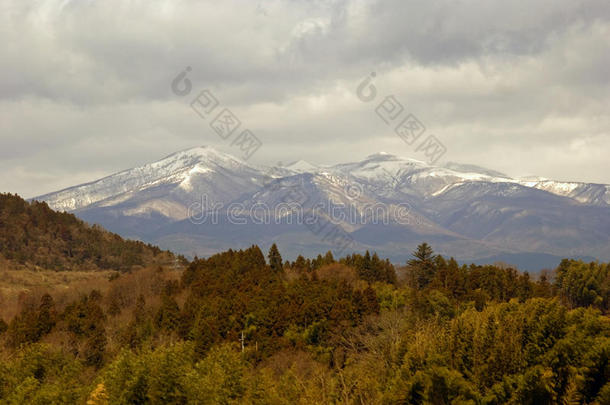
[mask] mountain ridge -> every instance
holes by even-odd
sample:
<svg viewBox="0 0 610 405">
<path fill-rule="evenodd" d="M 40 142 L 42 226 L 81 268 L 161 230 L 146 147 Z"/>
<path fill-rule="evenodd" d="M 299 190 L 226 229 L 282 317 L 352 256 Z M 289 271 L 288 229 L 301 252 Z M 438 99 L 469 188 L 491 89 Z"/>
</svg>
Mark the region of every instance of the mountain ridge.
<svg viewBox="0 0 610 405">
<path fill-rule="evenodd" d="M 560 182 L 544 179 L 521 179 L 508 177 L 502 173 L 474 165 L 451 163 L 440 166 L 429 165 L 419 160 L 385 153 L 374 153 L 359 161 L 322 166 L 299 160 L 286 166 L 255 166 L 209 147 L 197 147 L 176 152 L 154 162 L 87 183 L 34 198 L 45 201 L 53 208 L 72 212 L 86 221 L 97 223 L 126 237 L 134 237 L 192 256 L 231 247 L 233 242 L 245 246 L 260 236 L 262 245 L 278 239 L 289 256 L 336 248 L 332 243 L 303 226 L 299 227 L 293 223 L 235 224 L 228 221 L 230 204 L 238 204 L 242 213 L 255 210 L 263 204 L 271 210 L 285 202 L 284 191 L 297 187 L 310 201 L 301 214 L 308 215 L 315 210 L 322 220 L 333 224 L 335 232 L 352 239 L 354 251 L 375 250 L 388 257 L 399 258 L 423 239 L 435 243 L 440 252 L 458 257 L 481 258 L 506 254 L 535 253 L 559 256 L 572 255 L 607 258 L 610 250 L 610 186 L 586 183 Z M 381 207 L 390 215 L 408 207 L 407 221 L 379 221 L 377 217 L 354 222 L 348 210 L 370 217 L 371 207 Z M 213 207 L 225 219 L 216 224 L 193 222 L 193 208 L 209 214 Z M 333 213 L 342 213 L 342 218 L 332 218 Z M 296 213 L 283 217 L 284 223 Z"/>
</svg>

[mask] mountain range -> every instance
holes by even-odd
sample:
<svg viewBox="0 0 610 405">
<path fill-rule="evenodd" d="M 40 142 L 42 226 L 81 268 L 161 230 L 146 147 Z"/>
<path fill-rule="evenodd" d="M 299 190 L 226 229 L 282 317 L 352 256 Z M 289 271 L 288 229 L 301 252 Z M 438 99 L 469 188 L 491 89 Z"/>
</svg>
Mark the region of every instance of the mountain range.
<svg viewBox="0 0 610 405">
<path fill-rule="evenodd" d="M 502 173 L 473 165 L 453 163 L 430 165 L 418 160 L 381 152 L 367 157 L 361 161 L 324 166 L 299 161 L 286 165 L 270 167 L 253 165 L 209 147 L 197 147 L 171 154 L 163 159 L 91 182 L 33 198 L 45 202 L 53 209 L 73 213 L 87 222 L 96 223 L 123 236 L 149 242 L 188 256 L 205 256 L 230 248 L 244 247 L 256 243 L 263 246 L 276 242 L 285 256 L 291 258 L 331 250 L 338 254 L 354 251 L 373 250 L 398 262 L 404 262 L 416 245 L 426 240 L 441 254 L 479 263 L 502 260 L 529 270 L 555 266 L 562 257 L 610 260 L 610 185 L 556 181 L 543 178 L 512 178 Z"/>
</svg>

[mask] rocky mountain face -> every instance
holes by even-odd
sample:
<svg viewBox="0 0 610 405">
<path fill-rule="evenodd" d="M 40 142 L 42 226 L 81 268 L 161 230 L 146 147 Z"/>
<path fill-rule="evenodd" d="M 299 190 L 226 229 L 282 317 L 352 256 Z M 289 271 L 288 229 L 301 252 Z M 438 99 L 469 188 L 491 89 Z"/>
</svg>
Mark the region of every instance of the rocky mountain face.
<svg viewBox="0 0 610 405">
<path fill-rule="evenodd" d="M 509 258 L 524 267 L 529 263 L 551 263 L 565 256 L 586 256 L 606 260 L 610 259 L 610 185 L 561 182 L 541 178 L 515 179 L 501 173 L 472 165 L 449 163 L 442 166 L 432 166 L 420 161 L 384 153 L 373 154 L 361 161 L 321 167 L 302 160 L 282 167 L 257 167 L 208 147 L 199 147 L 175 153 L 159 161 L 118 173 L 99 180 L 38 197 L 55 209 L 72 212 L 87 221 L 97 223 L 124 236 L 143 240 L 189 255 L 207 255 L 224 249 L 245 246 L 255 243 L 265 246 L 275 241 L 286 255 L 310 254 L 329 249 L 339 254 L 370 249 L 402 263 L 416 245 L 424 240 L 431 243 L 438 252 L 464 260 L 484 261 L 488 258 Z"/>
</svg>

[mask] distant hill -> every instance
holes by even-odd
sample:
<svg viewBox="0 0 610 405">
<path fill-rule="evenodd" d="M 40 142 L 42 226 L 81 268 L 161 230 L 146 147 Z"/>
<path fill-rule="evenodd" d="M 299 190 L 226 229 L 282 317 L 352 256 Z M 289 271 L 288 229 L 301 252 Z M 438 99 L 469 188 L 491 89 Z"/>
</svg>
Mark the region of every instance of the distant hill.
<svg viewBox="0 0 610 405">
<path fill-rule="evenodd" d="M 0 194 L 0 256 L 13 265 L 37 266 L 45 269 L 56 270 L 85 270 L 106 269 L 127 270 L 135 266 L 171 262 L 175 260 L 174 255 L 157 247 L 140 242 L 127 240 L 96 225 L 91 226 L 69 213 L 61 213 L 54 211 L 44 202 L 28 202 L 16 195 L 8 194 Z"/>
<path fill-rule="evenodd" d="M 474 263 L 480 265 L 491 265 L 500 262 L 510 265 L 523 271 L 536 272 L 545 269 L 555 269 L 561 262 L 565 258 L 558 256 L 541 253 L 520 253 L 512 254 L 508 253 L 477 259 L 470 260 Z M 596 260 L 594 257 L 588 256 L 577 256 L 569 258 L 588 262 L 592 262 Z M 467 263 L 470 261 L 464 261 Z"/>
</svg>

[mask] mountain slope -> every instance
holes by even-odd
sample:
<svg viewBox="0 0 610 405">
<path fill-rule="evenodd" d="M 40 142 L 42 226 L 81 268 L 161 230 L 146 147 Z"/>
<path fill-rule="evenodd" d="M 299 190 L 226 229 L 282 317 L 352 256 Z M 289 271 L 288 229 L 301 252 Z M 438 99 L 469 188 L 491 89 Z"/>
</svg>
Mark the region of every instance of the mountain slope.
<svg viewBox="0 0 610 405">
<path fill-rule="evenodd" d="M 95 203 L 98 207 L 113 206 L 127 203 L 134 213 L 156 211 L 169 216 L 175 215 L 177 206 L 185 202 L 185 197 L 191 193 L 204 193 L 213 201 L 221 201 L 237 197 L 239 193 L 252 190 L 262 184 L 267 177 L 254 168 L 234 157 L 204 146 L 174 153 L 156 162 L 117 173 L 99 180 L 37 197 L 35 199 L 47 202 L 53 209 L 71 211 L 88 207 Z M 171 205 L 155 204 L 158 195 Z"/>
<path fill-rule="evenodd" d="M 327 250 L 375 250 L 392 259 L 402 261 L 410 250 L 423 240 L 433 243 L 439 252 L 461 258 L 475 259 L 506 254 L 535 253 L 558 256 L 576 255 L 610 259 L 610 206 L 608 202 L 608 186 L 582 183 L 565 183 L 539 179 L 515 179 L 498 172 L 472 165 L 448 163 L 443 166 L 432 166 L 418 160 L 381 153 L 373 154 L 360 161 L 327 166 L 318 166 L 302 161 L 281 167 L 255 167 L 206 146 L 173 154 L 159 161 L 90 183 L 39 197 L 57 209 L 68 209 L 88 222 L 99 223 L 121 235 L 146 240 L 189 255 L 207 255 L 223 249 L 248 246 L 254 241 L 264 246 L 278 240 L 289 257 Z M 319 219 L 321 231 L 303 223 L 302 218 L 308 215 Z M 303 203 L 299 212 L 287 209 L 285 204 Z M 285 198 L 292 191 L 303 198 L 303 202 Z"/>
<path fill-rule="evenodd" d="M 162 252 L 159 248 L 139 242 L 125 240 L 119 236 L 106 231 L 96 226 L 91 227 L 71 214 L 55 212 L 48 207 L 46 203 L 35 202 L 29 203 L 15 195 L 0 194 L 0 255 L 11 264 L 33 266 L 51 270 L 80 270 L 107 269 L 126 270 L 135 265 L 143 265 L 173 261 L 173 255 L 168 252 Z"/>
<path fill-rule="evenodd" d="M 521 184 L 549 192 L 554 194 L 571 198 L 581 203 L 601 206 L 610 205 L 610 185 L 575 182 L 564 182 L 545 179 L 535 179 L 534 181 L 523 179 Z"/>
</svg>

